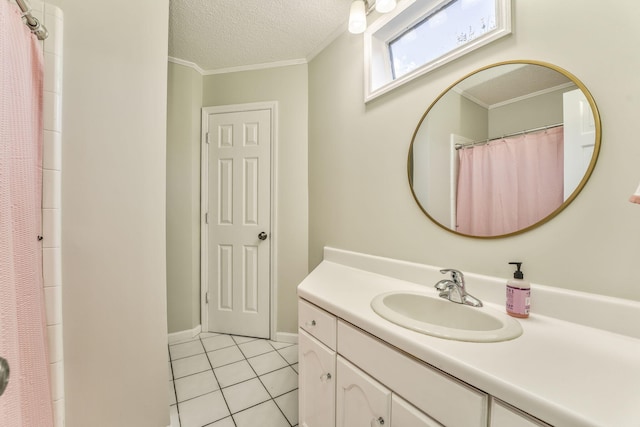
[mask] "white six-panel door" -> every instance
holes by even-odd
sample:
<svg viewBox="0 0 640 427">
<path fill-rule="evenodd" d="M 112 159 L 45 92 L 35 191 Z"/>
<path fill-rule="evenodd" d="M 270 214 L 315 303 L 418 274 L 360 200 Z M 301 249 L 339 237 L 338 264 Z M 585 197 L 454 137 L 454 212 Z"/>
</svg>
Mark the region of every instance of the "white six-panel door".
<svg viewBox="0 0 640 427">
<path fill-rule="evenodd" d="M 580 89 L 576 89 L 563 94 L 564 147 L 564 200 L 568 198 L 578 186 L 583 178 L 592 160 L 595 147 L 596 133 L 596 126 L 595 119 L 588 100 Z"/>
<path fill-rule="evenodd" d="M 206 305 L 209 331 L 266 338 L 270 337 L 270 258 L 271 170 L 271 109 L 208 114 L 206 139 L 208 199 L 206 216 L 207 238 L 207 286 Z"/>
</svg>

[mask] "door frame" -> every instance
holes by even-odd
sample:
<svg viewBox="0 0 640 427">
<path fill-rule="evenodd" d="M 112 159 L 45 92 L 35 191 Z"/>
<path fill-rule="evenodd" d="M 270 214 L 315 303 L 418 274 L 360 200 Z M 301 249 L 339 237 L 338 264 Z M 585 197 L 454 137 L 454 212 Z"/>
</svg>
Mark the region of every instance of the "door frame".
<svg viewBox="0 0 640 427">
<path fill-rule="evenodd" d="M 270 251 L 269 266 L 269 299 L 270 339 L 275 339 L 277 332 L 277 261 L 278 257 L 277 250 L 277 186 L 278 108 L 278 101 L 263 102 L 202 107 L 201 138 L 201 215 L 200 220 L 201 230 L 200 234 L 201 242 L 200 274 L 201 330 L 206 333 L 209 328 L 208 306 L 206 295 L 208 291 L 209 274 L 208 267 L 209 248 L 208 243 L 208 225 L 205 221 L 209 202 L 208 187 L 208 157 L 209 153 L 207 140 L 208 126 L 208 115 L 217 114 L 265 110 L 269 110 L 271 119 L 270 180 L 270 229 L 268 242 Z"/>
</svg>

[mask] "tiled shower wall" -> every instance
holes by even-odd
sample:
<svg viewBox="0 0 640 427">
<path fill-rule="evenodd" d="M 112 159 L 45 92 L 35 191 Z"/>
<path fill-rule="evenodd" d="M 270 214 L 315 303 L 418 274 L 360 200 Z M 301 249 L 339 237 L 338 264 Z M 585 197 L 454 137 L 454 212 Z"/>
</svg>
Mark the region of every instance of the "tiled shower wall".
<svg viewBox="0 0 640 427">
<path fill-rule="evenodd" d="M 62 168 L 61 149 L 62 115 L 62 68 L 63 14 L 59 7 L 40 1 L 33 0 L 31 4 L 34 16 L 47 27 L 50 36 L 43 42 L 44 62 L 44 109 L 43 113 L 44 135 L 43 160 L 43 277 L 49 347 L 51 387 L 54 411 L 54 427 L 63 427 L 65 423 L 64 402 L 64 375 L 62 329 L 62 285 L 61 262 L 61 174 Z"/>
</svg>

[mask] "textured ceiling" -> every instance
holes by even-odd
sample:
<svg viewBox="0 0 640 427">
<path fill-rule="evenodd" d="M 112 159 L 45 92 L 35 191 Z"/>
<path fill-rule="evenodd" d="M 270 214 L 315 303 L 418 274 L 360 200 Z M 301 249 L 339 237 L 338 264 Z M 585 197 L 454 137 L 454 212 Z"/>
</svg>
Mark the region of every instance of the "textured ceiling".
<svg viewBox="0 0 640 427">
<path fill-rule="evenodd" d="M 169 47 L 169 56 L 194 63 L 206 71 L 211 71 L 288 61 L 304 60 L 314 55 L 331 41 L 341 30 L 345 30 L 351 0 L 170 0 Z"/>
</svg>

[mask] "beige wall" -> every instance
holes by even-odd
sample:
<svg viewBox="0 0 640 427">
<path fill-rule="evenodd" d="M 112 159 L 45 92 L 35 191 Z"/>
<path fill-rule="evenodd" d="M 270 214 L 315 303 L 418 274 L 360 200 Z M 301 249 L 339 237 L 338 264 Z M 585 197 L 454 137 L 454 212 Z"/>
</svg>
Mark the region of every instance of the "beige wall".
<svg viewBox="0 0 640 427">
<path fill-rule="evenodd" d="M 147 0 L 135 1 L 64 0 L 59 2 L 64 13 L 63 152 L 62 208 L 63 292 L 64 341 L 67 427 L 103 427 L 121 425 L 158 427 L 168 425 L 165 239 L 165 185 L 168 1 Z"/>
<path fill-rule="evenodd" d="M 273 101 L 278 101 L 277 158 L 277 247 L 276 284 L 278 289 L 277 300 L 277 332 L 296 333 L 297 327 L 296 286 L 308 274 L 308 205 L 307 182 L 307 65 L 297 65 L 269 69 L 203 76 L 202 107 Z M 199 323 L 199 308 L 193 301 L 195 287 L 189 290 L 176 280 L 175 286 L 171 285 L 173 269 L 184 272 L 179 277 L 188 277 L 187 264 L 180 253 L 174 253 L 168 250 L 170 332 L 191 328 Z M 169 128 L 175 127 L 182 136 L 189 132 L 184 126 L 189 120 L 188 113 L 181 107 L 180 100 L 186 97 L 177 93 L 187 91 L 185 79 L 178 79 L 178 73 L 186 74 L 184 67 L 170 63 L 170 75 L 176 76 L 170 80 L 170 94 L 176 94 L 175 99 L 170 95 Z M 169 236 L 173 235 L 172 227 L 176 227 L 175 239 L 186 239 L 194 226 L 185 222 L 180 230 L 177 221 L 169 224 Z M 184 191 L 188 191 L 187 172 L 183 169 L 183 179 L 179 185 Z M 192 173 L 199 172 L 199 166 L 192 162 Z M 179 319 L 192 319 L 191 327 Z M 170 160 L 169 172 L 175 162 Z M 200 114 L 198 110 L 197 117 L 199 127 Z M 169 135 L 169 144 L 174 137 Z M 190 256 L 195 260 L 194 251 Z M 200 221 L 194 216 L 193 221 Z"/>
<path fill-rule="evenodd" d="M 636 1 L 626 0 L 616 3 L 616 7 L 603 7 L 598 2 L 540 0 L 535 2 L 516 0 L 514 4 L 514 34 L 444 66 L 367 104 L 363 105 L 363 38 L 345 33 L 309 64 L 309 84 L 310 268 L 321 262 L 323 245 L 423 263 L 509 278 L 512 270 L 507 261 L 522 261 L 526 278 L 536 283 L 640 300 L 640 289 L 636 268 L 640 247 L 640 207 L 627 201 L 640 179 L 640 147 L 635 136 L 640 100 L 639 57 L 627 48 L 640 40 L 635 29 Z M 424 216 L 413 200 L 406 180 L 406 155 L 414 128 L 425 110 L 438 95 L 454 81 L 480 67 L 496 62 L 518 58 L 534 59 L 553 63 L 573 73 L 589 88 L 600 110 L 603 126 L 602 150 L 594 174 L 584 190 L 568 208 L 547 224 L 520 236 L 488 240 L 459 237 L 436 226 Z"/>
<path fill-rule="evenodd" d="M 521 131 L 527 129 L 533 129 L 549 125 L 563 122 L 563 93 L 568 91 L 575 90 L 576 86 L 570 86 L 572 87 L 560 89 L 533 97 L 524 99 L 501 107 L 493 108 L 489 110 L 489 138 L 499 138 L 505 135 Z"/>
<path fill-rule="evenodd" d="M 202 89 L 202 75 L 193 68 L 169 62 L 168 69 L 167 156 L 167 279 L 168 333 L 194 329 L 200 324 L 200 156 Z"/>
<path fill-rule="evenodd" d="M 487 137 L 488 118 L 487 109 L 471 101 L 454 91 L 450 91 L 439 99 L 436 105 L 432 107 L 417 131 L 413 145 L 413 187 L 416 197 L 427 212 L 442 225 L 451 226 L 451 213 L 450 192 L 452 172 L 451 167 L 451 156 L 450 139 L 452 133 L 473 140 L 480 140 Z"/>
</svg>

